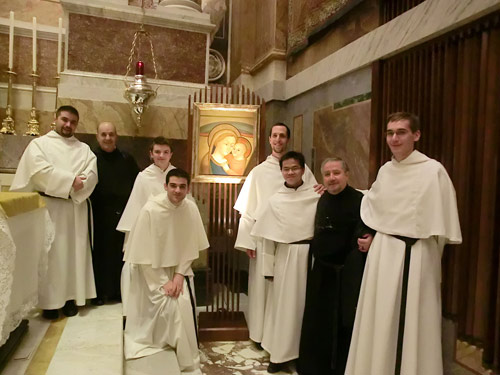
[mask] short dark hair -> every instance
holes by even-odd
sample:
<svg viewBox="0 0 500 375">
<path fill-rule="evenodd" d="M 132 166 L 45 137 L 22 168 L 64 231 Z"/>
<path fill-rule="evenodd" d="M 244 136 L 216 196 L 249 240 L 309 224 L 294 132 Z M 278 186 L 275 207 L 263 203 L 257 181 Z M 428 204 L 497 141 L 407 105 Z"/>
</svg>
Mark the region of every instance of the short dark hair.
<svg viewBox="0 0 500 375">
<path fill-rule="evenodd" d="M 342 167 L 343 171 L 347 173 L 350 170 L 348 165 L 346 162 L 346 161 L 339 157 L 329 157 L 331 158 L 327 158 L 322 162 L 320 170 L 322 174 L 325 165 L 330 162 L 340 162 Z"/>
<path fill-rule="evenodd" d="M 169 146 L 171 152 L 173 152 L 172 147 L 170 141 L 166 138 L 162 136 L 161 136 L 154 138 L 150 146 L 150 152 L 152 152 L 155 145 L 165 145 Z"/>
<path fill-rule="evenodd" d="M 275 126 L 282 126 L 286 128 L 287 133 L 287 137 L 289 140 L 291 136 L 291 132 L 289 127 L 285 124 L 281 122 L 276 122 L 271 128 L 269 133 L 269 137 L 272 135 L 272 131 Z"/>
<path fill-rule="evenodd" d="M 167 173 L 166 178 L 166 184 L 168 185 L 170 177 L 172 177 L 185 178 L 189 187 L 191 180 L 189 173 L 182 169 L 178 168 L 174 168 Z"/>
<path fill-rule="evenodd" d="M 56 118 L 58 118 L 61 112 L 65 111 L 71 113 L 77 117 L 79 121 L 79 114 L 76 108 L 72 106 L 68 105 L 63 105 L 58 108 L 56 112 Z"/>
<path fill-rule="evenodd" d="M 403 120 L 407 120 L 409 122 L 409 126 L 412 133 L 416 133 L 415 132 L 420 130 L 420 121 L 417 115 L 414 114 L 409 112 L 405 112 L 401 111 L 403 112 L 397 112 L 393 113 L 388 116 L 386 124 L 390 122 L 394 122 Z"/>
<path fill-rule="evenodd" d="M 293 151 L 289 151 L 283 155 L 279 160 L 280 170 L 282 169 L 283 163 L 285 161 L 291 159 L 298 161 L 301 168 L 305 168 L 305 158 L 303 154 L 299 152 Z"/>
</svg>

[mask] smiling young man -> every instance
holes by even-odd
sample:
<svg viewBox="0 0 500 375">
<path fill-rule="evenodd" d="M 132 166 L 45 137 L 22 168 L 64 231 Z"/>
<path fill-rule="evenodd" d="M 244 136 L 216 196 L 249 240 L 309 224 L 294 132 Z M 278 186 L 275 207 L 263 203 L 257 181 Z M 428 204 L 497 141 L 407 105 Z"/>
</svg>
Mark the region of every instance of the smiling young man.
<svg viewBox="0 0 500 375">
<path fill-rule="evenodd" d="M 379 169 L 377 179 L 361 202 L 361 218 L 366 225 L 376 231 L 368 253 L 360 294 L 346 371 L 346 375 L 382 374 L 409 375 L 443 375 L 441 339 L 441 256 L 445 243 L 456 244 L 462 242 L 454 187 L 444 167 L 438 162 L 415 150 L 415 143 L 421 138 L 419 120 L 413 113 L 400 112 L 390 115 L 387 122 L 386 141 L 393 155 L 392 159 Z M 365 240 L 357 240 L 360 247 L 366 246 Z"/>
<path fill-rule="evenodd" d="M 92 254 L 97 296 L 91 303 L 101 305 L 107 301 L 121 301 L 120 280 L 122 266 L 124 234 L 115 230 L 126 205 L 139 170 L 138 166 L 131 155 L 117 148 L 116 144 L 118 136 L 115 126 L 110 122 L 102 122 L 97 129 L 96 138 L 99 146 L 94 149 L 97 159 L 97 165 L 99 181 L 90 198 L 93 206 L 94 234 L 94 245 Z"/>
<path fill-rule="evenodd" d="M 285 368 L 287 362 L 298 358 L 300 336 L 306 289 L 309 242 L 314 232 L 314 217 L 319 196 L 314 190 L 315 180 L 307 182 L 303 179 L 306 169 L 304 156 L 299 152 L 290 151 L 283 155 L 279 162 L 283 180 L 280 188 L 261 206 L 250 234 L 262 240 L 260 258 L 262 276 L 267 277 L 269 292 L 264 321 L 262 347 L 270 353 L 270 363 L 267 371 L 272 374 Z"/>
<path fill-rule="evenodd" d="M 284 123 L 275 123 L 271 128 L 268 140 L 272 151 L 265 161 L 254 167 L 247 177 L 236 202 L 234 208 L 241 214 L 235 248 L 242 251 L 246 251 L 249 258 L 248 294 L 249 302 L 246 316 L 250 339 L 259 345 L 262 341 L 266 301 L 270 282 L 266 280 L 262 272 L 262 263 L 259 259 L 262 249 L 263 239 L 251 235 L 257 213 L 273 194 L 277 192 L 283 185 L 284 179 L 280 169 L 279 161 L 285 152 L 290 139 L 290 130 Z M 306 184 L 315 184 L 315 179 L 310 169 L 306 166 L 303 178 Z"/>
<path fill-rule="evenodd" d="M 170 162 L 173 152 L 169 141 L 163 137 L 155 137 L 151 145 L 149 153 L 152 163 L 137 175 L 133 188 L 122 216 L 120 221 L 116 229 L 125 233 L 130 232 L 140 210 L 144 205 L 149 197 L 162 192 L 166 174 L 171 170 L 176 168 Z"/>
<path fill-rule="evenodd" d="M 170 162 L 173 152 L 169 141 L 163 137 L 155 137 L 150 147 L 149 154 L 152 164 L 139 173 L 135 181 L 127 203 L 120 220 L 115 230 L 125 233 L 125 240 L 124 249 L 126 248 L 129 234 L 136 220 L 141 209 L 145 204 L 150 196 L 162 193 L 164 190 L 164 184 L 167 173 L 175 168 Z M 121 289 L 123 313 L 126 317 L 127 298 L 129 279 L 128 264 L 125 262 L 122 272 L 121 281 Z"/>
<path fill-rule="evenodd" d="M 166 192 L 152 197 L 141 210 L 136 222 L 132 229 L 124 258 L 130 265 L 130 284 L 128 313 L 124 336 L 124 350 L 126 359 L 140 358 L 171 348 L 175 351 L 180 370 L 196 374 L 202 374 L 199 370 L 200 362 L 196 331 L 193 274 L 191 267 L 192 261 L 198 258 L 199 251 L 209 248 L 209 244 L 197 206 L 193 201 L 185 198 L 189 191 L 190 175 L 182 169 L 173 169 L 167 174 L 164 188 Z"/>
<path fill-rule="evenodd" d="M 360 216 L 360 205 L 363 194 L 348 185 L 349 171 L 347 163 L 339 158 L 328 158 L 323 161 L 321 171 L 326 192 L 319 198 L 315 219 L 314 237 L 311 245 L 310 252 L 314 259 L 308 275 L 306 299 L 300 342 L 300 354 L 297 365 L 299 375 L 344 375 L 359 291 L 366 257 L 365 247 L 359 247 L 357 241 L 359 237 L 368 240 L 374 233 L 362 223 Z"/>
<path fill-rule="evenodd" d="M 97 182 L 96 158 L 88 146 L 73 136 L 79 121 L 78 111 L 73 106 L 62 106 L 56 112 L 55 129 L 43 136 L 33 139 L 28 145 L 21 158 L 11 187 L 11 191 L 35 191 L 43 195 L 51 218 L 55 227 L 55 237 L 48 255 L 48 268 L 46 276 L 42 281 L 39 289 L 38 306 L 43 310 L 43 316 L 48 319 L 58 319 L 58 309 L 62 307 L 65 316 L 72 316 L 78 313 L 78 306 L 85 306 L 86 300 L 96 296 L 92 266 L 88 228 L 88 209 L 86 201 L 92 192 Z"/>
</svg>

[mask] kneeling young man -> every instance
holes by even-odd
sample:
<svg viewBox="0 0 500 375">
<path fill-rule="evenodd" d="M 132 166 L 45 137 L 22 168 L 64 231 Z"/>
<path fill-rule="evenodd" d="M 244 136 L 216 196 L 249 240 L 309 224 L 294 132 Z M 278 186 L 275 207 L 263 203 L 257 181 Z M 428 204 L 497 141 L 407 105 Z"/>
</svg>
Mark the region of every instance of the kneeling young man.
<svg viewBox="0 0 500 375">
<path fill-rule="evenodd" d="M 184 198 L 189 191 L 190 175 L 181 169 L 174 169 L 167 173 L 165 187 L 166 193 L 151 197 L 142 209 L 130 234 L 129 244 L 126 249 L 124 260 L 131 264 L 131 282 L 129 296 L 129 305 L 124 337 L 125 355 L 126 359 L 132 359 L 154 354 L 170 347 L 175 350 L 180 371 L 192 371 L 199 368 L 199 359 L 196 326 L 192 261 L 198 258 L 199 251 L 210 247 L 196 203 Z"/>
</svg>

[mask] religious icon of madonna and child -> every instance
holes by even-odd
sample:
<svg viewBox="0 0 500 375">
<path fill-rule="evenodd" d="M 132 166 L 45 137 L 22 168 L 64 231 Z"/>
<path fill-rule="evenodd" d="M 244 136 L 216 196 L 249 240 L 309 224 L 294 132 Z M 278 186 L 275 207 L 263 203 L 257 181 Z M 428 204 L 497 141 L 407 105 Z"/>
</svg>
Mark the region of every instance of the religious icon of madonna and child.
<svg viewBox="0 0 500 375">
<path fill-rule="evenodd" d="M 211 175 L 244 176 L 253 150 L 253 134 L 251 132 L 246 132 L 245 124 L 240 124 L 218 123 L 205 125 L 200 130 L 200 143 L 205 139 L 207 143 L 204 148 L 208 145 L 208 150 L 200 159 L 200 174 Z"/>
</svg>

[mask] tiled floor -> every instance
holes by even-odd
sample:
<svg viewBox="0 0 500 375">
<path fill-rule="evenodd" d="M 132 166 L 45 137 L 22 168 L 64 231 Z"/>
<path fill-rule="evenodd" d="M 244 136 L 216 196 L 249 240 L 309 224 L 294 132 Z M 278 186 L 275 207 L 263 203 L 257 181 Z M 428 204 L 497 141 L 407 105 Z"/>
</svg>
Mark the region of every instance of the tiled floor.
<svg viewBox="0 0 500 375">
<path fill-rule="evenodd" d="M 240 341 L 236 342 L 214 342 L 202 343 L 200 349 L 202 353 L 202 363 L 201 367 L 203 374 L 210 375 L 263 375 L 268 374 L 266 370 L 269 363 L 269 356 L 267 352 L 257 349 L 255 345 L 250 341 Z M 290 364 L 288 372 L 279 372 L 276 374 L 297 374 L 294 370 L 294 366 Z"/>
<path fill-rule="evenodd" d="M 158 375 L 162 374 L 181 375 L 173 351 L 165 351 L 156 355 L 132 361 L 124 361 L 122 351 L 122 327 L 121 304 L 82 308 L 77 316 L 70 318 L 63 318 L 51 323 L 39 317 L 38 313 L 32 314 L 28 331 L 13 357 L 3 371 L 1 375 L 81 375 L 86 374 L 109 375 Z M 238 342 L 210 342 L 200 344 L 201 370 L 187 375 L 267 375 L 268 355 L 265 351 L 259 349 L 250 341 Z M 443 332 L 445 375 L 455 375 L 490 374 L 479 367 L 475 373 L 454 362 L 454 345 L 453 324 L 444 320 Z M 480 352 L 476 348 L 459 342 L 457 356 L 468 367 L 478 366 Z M 296 374 L 292 363 L 287 371 L 278 374 Z"/>
</svg>

